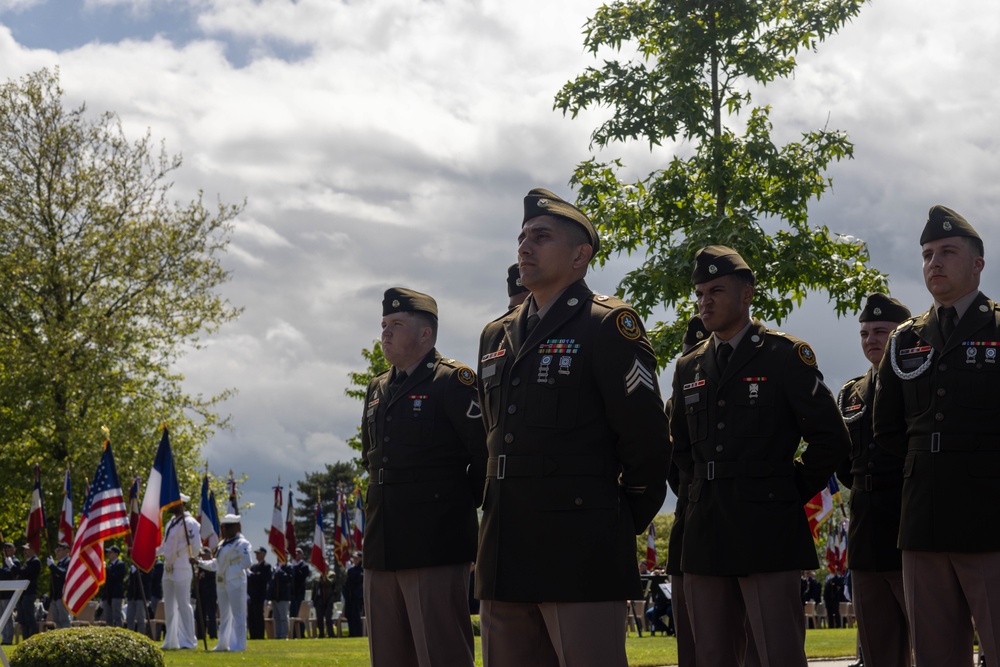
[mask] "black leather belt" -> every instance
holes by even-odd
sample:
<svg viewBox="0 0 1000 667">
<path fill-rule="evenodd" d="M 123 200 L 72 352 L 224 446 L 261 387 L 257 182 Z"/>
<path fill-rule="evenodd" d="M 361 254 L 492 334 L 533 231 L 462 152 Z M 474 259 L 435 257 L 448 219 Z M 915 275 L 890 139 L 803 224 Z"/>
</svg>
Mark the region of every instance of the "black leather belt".
<svg viewBox="0 0 1000 667">
<path fill-rule="evenodd" d="M 487 464 L 487 477 L 502 479 L 509 477 L 581 476 L 600 476 L 617 474 L 618 466 L 604 456 L 575 456 L 571 455 L 553 456 L 540 455 L 530 456 L 519 456 L 501 455 L 497 457 L 489 457 Z"/>
<path fill-rule="evenodd" d="M 464 478 L 466 474 L 466 468 L 446 467 L 434 468 L 394 469 L 378 468 L 376 479 L 379 485 L 388 484 L 409 483 L 414 482 Z"/>
<path fill-rule="evenodd" d="M 908 451 L 928 451 L 934 453 L 942 451 L 956 451 L 965 452 L 994 447 L 1000 449 L 1000 437 L 992 435 L 974 434 L 947 434 L 936 432 L 929 435 L 911 436 L 908 441 Z"/>
<path fill-rule="evenodd" d="M 791 476 L 794 472 L 794 466 L 793 462 L 739 461 L 710 461 L 704 464 L 696 463 L 694 467 L 694 479 L 712 480 L 722 478 L 755 477 L 774 477 Z"/>
</svg>

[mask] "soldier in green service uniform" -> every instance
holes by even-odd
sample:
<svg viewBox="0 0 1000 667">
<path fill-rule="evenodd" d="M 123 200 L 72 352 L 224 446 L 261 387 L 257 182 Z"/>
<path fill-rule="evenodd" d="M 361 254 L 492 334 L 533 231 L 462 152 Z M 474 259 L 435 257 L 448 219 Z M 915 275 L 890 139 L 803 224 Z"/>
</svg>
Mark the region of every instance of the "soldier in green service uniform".
<svg viewBox="0 0 1000 667">
<path fill-rule="evenodd" d="M 474 661 L 473 634 L 468 609 L 469 569 L 475 557 L 478 526 L 476 509 L 482 502 L 486 457 L 485 437 L 477 394 L 475 372 L 453 360 L 444 358 L 434 349 L 438 331 L 437 304 L 431 296 L 403 288 L 390 288 L 384 294 L 381 345 L 392 369 L 374 378 L 368 387 L 362 424 L 362 463 L 369 474 L 363 554 L 365 603 L 371 660 L 373 667 L 435 667 L 441 665 L 472 667 Z"/>
<path fill-rule="evenodd" d="M 667 423 L 655 375 L 656 359 L 637 314 L 618 298 L 595 295 L 583 280 L 600 240 L 588 218 L 575 207 L 546 190 L 534 189 L 524 199 L 524 214 L 518 248 L 520 281 L 532 293 L 526 302 L 485 327 L 480 344 L 480 389 L 490 457 L 476 574 L 477 592 L 482 601 L 483 654 L 485 667 L 527 666 L 625 667 L 625 601 L 641 597 L 634 535 L 644 532 L 664 500 L 669 452 Z M 558 565 L 537 555 L 559 553 Z"/>
<path fill-rule="evenodd" d="M 996 417 L 1000 384 L 1000 307 L 978 290 L 985 262 L 983 241 L 967 219 L 947 207 L 936 205 L 931 208 L 920 238 L 924 282 L 934 301 L 931 308 L 895 329 L 879 368 L 875 403 L 874 426 L 875 442 L 898 456 L 905 456 L 899 536 L 908 619 L 917 667 L 966 667 L 971 659 L 974 620 L 982 646 L 991 661 L 1000 655 L 1000 541 L 995 508 L 1000 481 L 1000 422 Z"/>
<path fill-rule="evenodd" d="M 713 334 L 676 361 L 670 423 L 676 466 L 690 480 L 680 563 L 695 640 L 696 663 L 701 667 L 729 667 L 742 663 L 744 650 L 754 645 L 762 667 L 805 667 L 805 624 L 799 592 L 800 571 L 819 567 L 803 504 L 825 486 L 836 467 L 849 452 L 849 436 L 832 395 L 823 382 L 814 353 L 805 342 L 771 330 L 749 316 L 755 282 L 754 273 L 736 251 L 724 246 L 709 246 L 697 252 L 693 280 L 702 324 Z M 794 457 L 802 439 L 808 444 L 800 460 Z"/>
<path fill-rule="evenodd" d="M 911 652 L 904 598 L 901 553 L 896 544 L 899 530 L 901 496 L 903 480 L 903 457 L 877 446 L 871 430 L 877 371 L 890 335 L 897 325 L 910 317 L 910 312 L 900 301 L 879 293 L 870 294 L 859 317 L 862 351 L 871 365 L 866 373 L 847 382 L 840 391 L 838 404 L 852 439 L 852 453 L 838 469 L 838 477 L 850 490 L 850 520 L 848 532 L 847 564 L 851 571 L 852 599 L 858 623 L 863 664 L 875 667 L 911 667 Z"/>
</svg>

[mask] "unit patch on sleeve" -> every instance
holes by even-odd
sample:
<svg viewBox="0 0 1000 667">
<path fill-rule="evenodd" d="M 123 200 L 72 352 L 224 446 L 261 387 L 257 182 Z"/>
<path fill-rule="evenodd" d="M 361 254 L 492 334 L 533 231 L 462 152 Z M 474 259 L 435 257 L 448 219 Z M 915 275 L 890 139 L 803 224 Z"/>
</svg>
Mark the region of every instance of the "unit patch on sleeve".
<svg viewBox="0 0 1000 667">
<path fill-rule="evenodd" d="M 618 329 L 622 336 L 629 340 L 637 340 L 641 335 L 641 329 L 635 315 L 631 312 L 626 311 L 621 313 L 617 317 L 616 322 Z"/>
<path fill-rule="evenodd" d="M 817 361 L 814 353 L 809 345 L 805 343 L 798 344 L 797 350 L 800 360 L 808 366 L 817 366 Z"/>
<path fill-rule="evenodd" d="M 655 391 L 654 377 L 652 372 L 636 357 L 631 367 L 624 377 L 626 391 L 626 395 L 630 395 L 636 390 L 641 387 L 645 387 L 651 391 Z"/>
<path fill-rule="evenodd" d="M 472 386 L 475 382 L 475 373 L 469 368 L 464 366 L 458 369 L 457 375 L 460 382 L 467 386 Z"/>
</svg>

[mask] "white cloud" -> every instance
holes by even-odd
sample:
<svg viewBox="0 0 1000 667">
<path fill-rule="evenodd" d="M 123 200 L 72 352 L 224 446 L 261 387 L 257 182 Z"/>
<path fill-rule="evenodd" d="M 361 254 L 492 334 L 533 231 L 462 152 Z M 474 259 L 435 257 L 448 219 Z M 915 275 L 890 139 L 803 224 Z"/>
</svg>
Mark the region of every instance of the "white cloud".
<svg viewBox="0 0 1000 667">
<path fill-rule="evenodd" d="M 162 37 L 105 40 L 62 52 L 21 47 L 2 23 L 12 0 L 0 0 L 0 74 L 7 78 L 59 64 L 69 104 L 119 112 L 130 137 L 150 133 L 186 158 L 171 196 L 183 201 L 204 188 L 207 200 L 247 201 L 225 263 L 234 275 L 223 294 L 246 312 L 181 363 L 191 392 L 210 394 L 235 386 L 240 392 L 229 404 L 234 430 L 219 434 L 204 450 L 212 469 L 249 473 L 245 494 L 259 504 L 247 519 L 253 540 L 270 518 L 270 485 L 355 455 L 343 442 L 356 431 L 362 406 L 344 395 L 349 371 L 362 369 L 360 351 L 377 338 L 382 292 L 389 285 L 407 285 L 435 295 L 441 309 L 441 352 L 467 362 L 474 361 L 481 326 L 505 310 L 504 275 L 514 256 L 523 193 L 537 184 L 567 195 L 571 168 L 588 155 L 589 133 L 603 112 L 588 112 L 575 122 L 552 110 L 552 98 L 563 83 L 596 62 L 582 51 L 581 25 L 599 3 L 461 0 L 415 3 L 404 0 L 356 2 L 249 0 L 177 3 L 209 37 L 178 44 Z M 1000 247 L 1000 184 L 994 114 L 1000 103 L 992 69 L 1000 59 L 1000 4 L 987 0 L 947 4 L 920 0 L 885 0 L 865 6 L 860 17 L 812 54 L 801 54 L 796 76 L 755 92 L 755 100 L 773 104 L 776 130 L 785 141 L 826 124 L 847 131 L 856 145 L 856 159 L 834 166 L 835 190 L 812 208 L 815 221 L 868 241 L 876 265 L 891 272 L 893 291 L 917 311 L 928 301 L 919 278 L 916 236 L 931 203 L 947 203 L 966 215 L 987 239 L 986 292 L 996 294 L 990 249 Z M 781 327 L 812 342 L 832 388 L 863 369 L 854 317 L 836 320 L 819 296 Z M 669 151 L 639 144 L 609 149 L 604 157 L 621 155 L 639 175 L 661 164 Z M 607 293 L 638 258 L 615 258 L 589 280 L 594 289 Z M 234 66 L 233 51 L 248 42 L 252 53 L 280 54 L 282 42 L 301 47 L 302 58 L 292 61 L 272 55 Z"/>
</svg>

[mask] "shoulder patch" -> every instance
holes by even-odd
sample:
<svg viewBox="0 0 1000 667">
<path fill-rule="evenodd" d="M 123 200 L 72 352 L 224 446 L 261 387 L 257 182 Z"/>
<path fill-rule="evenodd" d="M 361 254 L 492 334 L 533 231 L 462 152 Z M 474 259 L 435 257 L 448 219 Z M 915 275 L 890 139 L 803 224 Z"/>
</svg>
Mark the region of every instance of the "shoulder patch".
<svg viewBox="0 0 1000 667">
<path fill-rule="evenodd" d="M 812 349 L 808 344 L 803 342 L 797 345 L 796 350 L 801 361 L 808 366 L 817 366 L 817 361 L 815 355 Z"/>
<path fill-rule="evenodd" d="M 636 340 L 642 335 L 642 330 L 637 317 L 632 311 L 623 311 L 616 317 L 616 324 L 621 335 L 628 340 Z"/>
<path fill-rule="evenodd" d="M 460 382 L 465 385 L 471 386 L 475 383 L 476 377 L 474 372 L 469 367 L 463 366 L 457 370 L 457 376 Z"/>
</svg>

